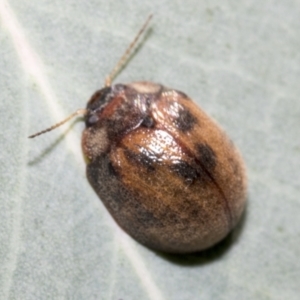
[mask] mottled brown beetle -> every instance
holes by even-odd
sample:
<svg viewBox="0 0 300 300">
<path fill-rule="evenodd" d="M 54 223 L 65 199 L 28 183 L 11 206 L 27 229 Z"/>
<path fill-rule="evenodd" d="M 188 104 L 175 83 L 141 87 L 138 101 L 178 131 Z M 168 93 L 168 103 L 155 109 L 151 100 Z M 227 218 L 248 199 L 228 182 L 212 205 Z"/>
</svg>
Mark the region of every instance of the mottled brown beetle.
<svg viewBox="0 0 300 300">
<path fill-rule="evenodd" d="M 241 217 L 246 201 L 246 177 L 243 161 L 238 151 L 222 129 L 184 93 L 150 82 L 139 82 L 111 85 L 111 81 L 126 61 L 133 47 L 148 24 L 150 16 L 113 71 L 106 81 L 106 86 L 92 96 L 85 109 L 77 111 L 65 120 L 49 128 L 29 137 L 34 137 L 57 127 L 76 115 L 84 113 L 86 126 L 82 139 L 83 154 L 87 157 L 87 177 L 92 186 L 118 224 L 135 239 L 148 247 L 162 251 L 176 253 L 185 253 L 203 250 L 222 240 L 233 228 Z"/>
</svg>

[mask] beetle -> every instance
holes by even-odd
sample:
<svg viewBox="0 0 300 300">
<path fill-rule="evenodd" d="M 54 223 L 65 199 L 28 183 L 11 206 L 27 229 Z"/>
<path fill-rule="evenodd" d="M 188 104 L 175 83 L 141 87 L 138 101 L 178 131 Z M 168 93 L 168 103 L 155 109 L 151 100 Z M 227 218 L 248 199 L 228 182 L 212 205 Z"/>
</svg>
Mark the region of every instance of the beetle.
<svg viewBox="0 0 300 300">
<path fill-rule="evenodd" d="M 184 93 L 157 83 L 143 81 L 126 84 L 111 84 L 112 79 L 124 64 L 137 41 L 147 26 L 152 16 L 149 17 L 112 72 L 107 78 L 105 87 L 95 92 L 89 101 L 86 108 L 78 110 L 63 121 L 30 137 L 34 137 L 58 127 L 76 115 L 83 114 L 86 127 L 82 136 L 82 149 L 87 161 L 87 177 L 91 185 L 117 223 L 130 235 L 139 242 L 155 250 L 172 253 L 187 253 L 201 251 L 214 245 L 225 237 L 235 227 L 242 215 L 246 202 L 247 179 L 243 160 L 238 150 L 222 128 Z"/>
</svg>

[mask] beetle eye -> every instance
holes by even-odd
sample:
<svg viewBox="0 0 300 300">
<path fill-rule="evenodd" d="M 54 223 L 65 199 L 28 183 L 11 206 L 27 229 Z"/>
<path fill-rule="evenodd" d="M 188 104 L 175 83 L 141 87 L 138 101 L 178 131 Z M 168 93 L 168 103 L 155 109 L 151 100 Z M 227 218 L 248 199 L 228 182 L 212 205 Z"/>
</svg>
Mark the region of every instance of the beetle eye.
<svg viewBox="0 0 300 300">
<path fill-rule="evenodd" d="M 97 123 L 99 119 L 99 117 L 95 114 L 93 114 L 93 115 L 89 117 L 88 122 L 88 123 L 92 125 L 93 124 Z"/>
<path fill-rule="evenodd" d="M 86 120 L 85 122 L 87 127 L 91 127 L 92 126 L 99 121 L 99 117 L 95 111 L 93 112 L 88 112 L 90 113 L 86 116 Z"/>
</svg>

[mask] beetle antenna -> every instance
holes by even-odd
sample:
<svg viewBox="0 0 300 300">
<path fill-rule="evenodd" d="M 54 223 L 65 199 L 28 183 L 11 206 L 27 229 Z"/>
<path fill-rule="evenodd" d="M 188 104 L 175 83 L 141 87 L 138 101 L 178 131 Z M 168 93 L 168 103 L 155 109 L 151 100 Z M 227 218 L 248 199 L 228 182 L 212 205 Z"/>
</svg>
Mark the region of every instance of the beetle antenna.
<svg viewBox="0 0 300 300">
<path fill-rule="evenodd" d="M 86 109 L 79 109 L 73 113 L 67 117 L 67 118 L 56 124 L 48 128 L 34 134 L 29 136 L 28 138 L 34 138 L 47 132 L 51 131 L 64 124 L 74 117 L 79 115 L 83 115 L 83 116 L 87 114 L 88 112 L 88 110 Z"/>
<path fill-rule="evenodd" d="M 124 65 L 128 59 L 133 49 L 137 43 L 139 39 L 147 27 L 149 23 L 153 16 L 154 15 L 150 14 L 145 22 L 138 32 L 135 37 L 126 50 L 109 75 L 106 77 L 105 84 L 106 87 L 111 86 L 111 83 L 114 78 L 116 75 Z"/>
</svg>

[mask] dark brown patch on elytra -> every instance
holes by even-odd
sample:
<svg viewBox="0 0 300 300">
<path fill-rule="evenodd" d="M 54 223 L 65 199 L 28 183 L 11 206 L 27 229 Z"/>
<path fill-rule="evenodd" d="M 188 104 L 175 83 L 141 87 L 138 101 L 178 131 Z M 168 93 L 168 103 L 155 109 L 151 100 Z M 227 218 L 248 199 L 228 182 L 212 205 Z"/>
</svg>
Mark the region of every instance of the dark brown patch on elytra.
<svg viewBox="0 0 300 300">
<path fill-rule="evenodd" d="M 173 171 L 181 177 L 187 182 L 192 183 L 199 175 L 196 169 L 192 166 L 187 163 L 188 162 L 183 161 L 179 161 L 170 166 L 172 171 Z"/>
<path fill-rule="evenodd" d="M 152 228 L 154 227 L 159 228 L 157 227 L 162 227 L 163 225 L 160 219 L 159 219 L 150 211 L 146 209 L 141 205 L 137 205 L 135 209 L 136 209 L 136 214 L 135 212 L 136 220 L 144 225 L 144 226 Z"/>
<path fill-rule="evenodd" d="M 223 200 L 225 212 L 226 212 L 227 217 L 229 225 L 228 227 L 231 228 L 232 218 L 232 214 L 229 205 L 229 201 L 226 196 L 222 188 L 219 184 L 215 179 L 214 172 L 214 170 L 217 164 L 217 157 L 215 151 L 207 144 L 198 144 L 197 147 L 199 157 L 198 158 L 200 164 L 202 169 L 204 170 L 207 175 L 214 183 L 216 188 L 219 192 Z"/>
<path fill-rule="evenodd" d="M 155 164 L 156 160 L 157 160 L 155 156 L 153 156 L 149 153 L 148 152 L 146 153 L 141 152 L 137 153 L 129 149 L 125 149 L 124 152 L 128 160 L 129 159 L 133 164 L 146 168 L 148 172 L 149 171 L 154 171 L 155 169 Z"/>
<path fill-rule="evenodd" d="M 199 144 L 201 143 L 197 144 L 197 149 L 198 155 L 197 157 L 200 163 L 201 167 L 211 174 L 216 166 L 217 162 L 217 159 L 216 154 L 212 148 L 207 144 Z"/>
<path fill-rule="evenodd" d="M 127 191 L 123 189 L 119 183 L 121 182 L 122 178 L 121 174 L 119 174 L 118 170 L 114 167 L 108 154 L 101 154 L 92 161 L 87 167 L 87 176 L 89 181 L 97 193 L 102 196 L 106 195 L 110 196 L 106 199 L 106 204 L 110 209 L 115 210 L 120 208 L 127 200 Z"/>
<path fill-rule="evenodd" d="M 119 175 L 117 171 L 114 167 L 112 163 L 109 161 L 108 164 L 108 174 L 112 176 L 117 177 Z"/>
<path fill-rule="evenodd" d="M 175 125 L 180 131 L 185 132 L 186 132 L 192 129 L 197 122 L 196 118 L 195 118 L 189 110 L 185 108 L 183 108 L 178 111 L 178 116 L 174 121 Z"/>
</svg>

